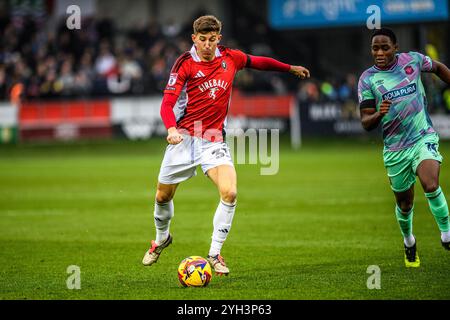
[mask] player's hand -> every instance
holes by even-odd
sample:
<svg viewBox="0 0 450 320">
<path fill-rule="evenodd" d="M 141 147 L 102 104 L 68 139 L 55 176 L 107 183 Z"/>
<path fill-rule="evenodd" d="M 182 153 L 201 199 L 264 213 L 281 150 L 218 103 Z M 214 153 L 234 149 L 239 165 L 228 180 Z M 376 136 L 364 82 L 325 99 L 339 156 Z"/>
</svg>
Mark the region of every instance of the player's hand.
<svg viewBox="0 0 450 320">
<path fill-rule="evenodd" d="M 308 78 L 310 77 L 310 73 L 309 70 L 301 66 L 291 66 L 291 69 L 288 71 L 291 73 L 302 79 Z"/>
<path fill-rule="evenodd" d="M 389 113 L 390 107 L 392 103 L 392 101 L 388 100 L 383 100 L 381 104 L 379 109 L 379 113 L 383 116 Z"/>
<path fill-rule="evenodd" d="M 179 133 L 175 127 L 172 127 L 168 129 L 168 133 L 167 140 L 169 144 L 173 144 L 174 145 L 179 143 L 183 140 L 183 136 Z"/>
</svg>

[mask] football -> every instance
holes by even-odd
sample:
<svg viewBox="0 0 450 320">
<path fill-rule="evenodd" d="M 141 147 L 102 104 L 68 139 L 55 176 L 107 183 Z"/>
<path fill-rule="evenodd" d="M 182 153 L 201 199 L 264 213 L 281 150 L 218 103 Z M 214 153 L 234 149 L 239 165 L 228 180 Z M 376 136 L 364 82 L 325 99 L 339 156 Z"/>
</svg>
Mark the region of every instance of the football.
<svg viewBox="0 0 450 320">
<path fill-rule="evenodd" d="M 207 260 L 200 256 L 191 256 L 184 259 L 180 264 L 178 268 L 178 277 L 181 284 L 185 287 L 202 287 L 207 285 L 211 281 L 212 275 L 211 268 Z"/>
</svg>

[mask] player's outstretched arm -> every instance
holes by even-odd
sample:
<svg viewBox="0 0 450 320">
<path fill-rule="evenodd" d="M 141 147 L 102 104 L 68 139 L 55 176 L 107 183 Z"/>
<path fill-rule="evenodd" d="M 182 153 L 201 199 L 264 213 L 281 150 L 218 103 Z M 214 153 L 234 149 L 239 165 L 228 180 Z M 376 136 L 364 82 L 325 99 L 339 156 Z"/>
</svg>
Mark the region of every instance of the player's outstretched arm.
<svg viewBox="0 0 450 320">
<path fill-rule="evenodd" d="M 295 66 L 284 63 L 277 60 L 269 57 L 255 56 L 249 55 L 249 62 L 248 67 L 253 69 L 269 71 L 289 72 L 293 74 L 302 79 L 308 78 L 310 77 L 310 73 L 308 69 L 304 67 L 300 66 Z"/>
<path fill-rule="evenodd" d="M 440 79 L 450 85 L 450 69 L 444 64 L 438 61 L 433 60 L 433 67 L 432 72 L 436 74 Z"/>
<path fill-rule="evenodd" d="M 381 104 L 378 112 L 375 107 L 373 108 L 364 108 L 360 110 L 361 118 L 361 122 L 364 129 L 368 131 L 375 129 L 379 124 L 384 115 L 388 113 L 392 102 L 388 100 L 384 100 Z"/>
</svg>

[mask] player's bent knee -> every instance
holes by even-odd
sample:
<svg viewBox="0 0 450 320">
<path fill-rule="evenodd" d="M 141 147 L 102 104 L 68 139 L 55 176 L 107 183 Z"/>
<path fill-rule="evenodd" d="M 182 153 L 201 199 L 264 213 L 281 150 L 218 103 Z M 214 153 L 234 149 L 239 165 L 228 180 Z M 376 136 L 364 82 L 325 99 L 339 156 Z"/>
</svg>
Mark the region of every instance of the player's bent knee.
<svg viewBox="0 0 450 320">
<path fill-rule="evenodd" d="M 166 203 L 172 200 L 173 196 L 173 194 L 169 194 L 164 192 L 162 192 L 158 190 L 155 198 L 156 202 L 161 203 Z"/>
<path fill-rule="evenodd" d="M 427 183 L 423 186 L 425 194 L 426 193 L 431 193 L 437 190 L 439 186 L 440 185 L 436 182 L 434 181 L 432 182 Z"/>
<path fill-rule="evenodd" d="M 234 203 L 236 200 L 237 196 L 237 192 L 233 190 L 227 190 L 229 191 L 222 192 L 221 196 L 222 200 L 228 203 Z"/>
<path fill-rule="evenodd" d="M 403 213 L 406 213 L 411 211 L 413 207 L 413 203 L 407 202 L 401 202 L 399 205 L 399 206 Z"/>
</svg>

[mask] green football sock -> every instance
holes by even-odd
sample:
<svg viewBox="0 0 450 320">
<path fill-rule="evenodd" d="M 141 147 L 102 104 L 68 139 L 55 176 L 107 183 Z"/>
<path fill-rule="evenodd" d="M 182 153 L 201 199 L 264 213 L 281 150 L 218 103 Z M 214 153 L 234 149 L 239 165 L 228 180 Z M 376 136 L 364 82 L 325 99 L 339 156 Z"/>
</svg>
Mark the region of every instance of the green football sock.
<svg viewBox="0 0 450 320">
<path fill-rule="evenodd" d="M 400 227 L 401 231 L 402 234 L 404 238 L 410 237 L 412 234 L 413 215 L 413 211 L 414 207 L 408 212 L 404 213 L 398 205 L 396 205 L 396 210 L 395 208 L 396 213 L 396 217 Z"/>
<path fill-rule="evenodd" d="M 449 215 L 449 211 L 447 203 L 444 195 L 440 187 L 436 191 L 429 193 L 425 193 L 425 195 L 428 200 L 429 205 L 430 209 L 441 232 L 447 232 L 450 230 Z"/>
</svg>

